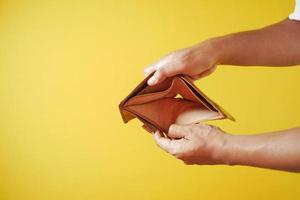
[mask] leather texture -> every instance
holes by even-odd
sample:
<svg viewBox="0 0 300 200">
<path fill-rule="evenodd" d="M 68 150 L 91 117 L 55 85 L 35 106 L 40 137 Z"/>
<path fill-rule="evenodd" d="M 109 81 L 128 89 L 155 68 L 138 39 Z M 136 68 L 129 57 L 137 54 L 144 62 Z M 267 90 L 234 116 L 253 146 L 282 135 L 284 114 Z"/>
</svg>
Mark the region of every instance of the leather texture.
<svg viewBox="0 0 300 200">
<path fill-rule="evenodd" d="M 124 122 L 126 123 L 132 119 L 137 118 L 144 124 L 143 127 L 149 132 L 154 132 L 157 130 L 164 133 L 168 133 L 169 126 L 174 123 L 184 125 L 192 124 L 211 120 L 228 118 L 234 121 L 233 117 L 218 105 L 210 99 L 194 85 L 193 81 L 188 77 L 183 75 L 179 75 L 169 78 L 162 82 L 154 86 L 149 86 L 146 81 L 151 77 L 152 73 L 140 83 L 119 105 L 119 108 Z"/>
</svg>

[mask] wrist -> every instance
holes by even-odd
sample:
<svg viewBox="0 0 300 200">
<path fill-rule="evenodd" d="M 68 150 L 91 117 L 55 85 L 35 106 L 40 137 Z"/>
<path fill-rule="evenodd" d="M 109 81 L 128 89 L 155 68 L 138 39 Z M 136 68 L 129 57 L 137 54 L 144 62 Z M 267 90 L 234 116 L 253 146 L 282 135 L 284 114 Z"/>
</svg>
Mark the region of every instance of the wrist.
<svg viewBox="0 0 300 200">
<path fill-rule="evenodd" d="M 224 37 L 215 37 L 202 42 L 192 47 L 192 50 L 196 52 L 201 52 L 199 53 L 204 54 L 210 57 L 210 58 L 212 65 L 224 64 L 226 55 L 224 46 L 225 47 L 224 42 L 225 44 L 226 38 Z"/>
<path fill-rule="evenodd" d="M 213 158 L 216 164 L 234 165 L 237 164 L 235 158 L 235 150 L 234 150 L 237 145 L 238 144 L 234 144 L 239 140 L 235 140 L 237 139 L 235 138 L 239 136 L 224 133 L 220 139 L 219 144 L 214 151 L 213 156 Z"/>
<path fill-rule="evenodd" d="M 225 47 L 226 39 L 227 41 L 226 37 L 217 37 L 209 40 L 210 45 L 214 56 L 215 58 L 216 65 L 225 64 L 226 64 L 226 56 L 227 58 Z"/>
</svg>

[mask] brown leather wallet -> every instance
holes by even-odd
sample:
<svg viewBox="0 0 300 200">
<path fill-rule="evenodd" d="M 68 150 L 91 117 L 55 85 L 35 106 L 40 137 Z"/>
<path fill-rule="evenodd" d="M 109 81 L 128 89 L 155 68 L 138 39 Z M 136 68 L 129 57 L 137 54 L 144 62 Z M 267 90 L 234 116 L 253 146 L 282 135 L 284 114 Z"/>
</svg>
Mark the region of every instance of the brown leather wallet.
<svg viewBox="0 0 300 200">
<path fill-rule="evenodd" d="M 132 119 L 137 118 L 144 124 L 143 127 L 149 132 L 154 132 L 157 130 L 164 133 L 168 133 L 169 126 L 174 123 L 184 125 L 197 123 L 210 120 L 229 118 L 234 121 L 233 117 L 209 98 L 195 86 L 192 80 L 187 76 L 179 75 L 169 78 L 162 82 L 154 86 L 149 86 L 146 81 L 151 77 L 152 73 L 140 83 L 119 105 L 119 108 L 124 122 L 126 123 Z"/>
</svg>

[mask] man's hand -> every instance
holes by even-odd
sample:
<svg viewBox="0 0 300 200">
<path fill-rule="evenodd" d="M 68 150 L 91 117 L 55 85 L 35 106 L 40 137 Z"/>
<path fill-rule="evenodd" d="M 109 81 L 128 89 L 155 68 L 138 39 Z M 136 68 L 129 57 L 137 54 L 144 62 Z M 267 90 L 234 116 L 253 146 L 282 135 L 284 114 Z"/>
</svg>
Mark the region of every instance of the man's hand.
<svg viewBox="0 0 300 200">
<path fill-rule="evenodd" d="M 198 79 L 212 73 L 216 68 L 216 64 L 227 65 L 252 66 L 287 66 L 300 64 L 300 22 L 287 19 L 283 21 L 261 29 L 231 34 L 220 37 L 213 38 L 191 47 L 175 51 L 169 54 L 145 69 L 144 72 L 146 76 L 155 71 L 154 75 L 148 80 L 148 85 L 154 85 L 162 81 L 166 78 L 179 74 L 183 74 L 188 75 L 194 79 Z"/>
<path fill-rule="evenodd" d="M 300 172 L 300 148 L 299 144 L 300 138 L 300 128 L 296 128 L 277 132 L 252 135 L 237 135 L 227 134 L 215 126 L 199 124 L 181 126 L 174 124 L 170 126 L 168 136 L 171 138 L 163 138 L 159 132 L 154 133 L 154 138 L 157 144 L 164 150 L 187 164 L 216 164 L 239 165 L 243 165 L 290 171 Z"/>
<path fill-rule="evenodd" d="M 185 164 L 224 164 L 222 159 L 220 158 L 221 156 L 219 155 L 223 148 L 226 143 L 226 134 L 221 130 L 215 126 L 200 124 L 182 126 L 174 124 L 170 126 L 168 136 L 172 139 L 165 138 L 158 132 L 154 133 L 154 138 L 157 144 L 164 150 L 177 158 L 182 160 Z"/>
<path fill-rule="evenodd" d="M 148 80 L 148 85 L 154 85 L 162 81 L 168 77 L 174 76 L 178 74 L 182 74 L 189 75 L 191 78 L 196 79 L 206 76 L 212 73 L 216 69 L 216 65 L 218 61 L 218 53 L 213 46 L 212 40 L 208 40 L 192 47 L 179 50 L 170 53 L 155 63 L 151 65 L 144 70 L 145 75 L 147 76 L 155 71 L 154 75 Z"/>
</svg>

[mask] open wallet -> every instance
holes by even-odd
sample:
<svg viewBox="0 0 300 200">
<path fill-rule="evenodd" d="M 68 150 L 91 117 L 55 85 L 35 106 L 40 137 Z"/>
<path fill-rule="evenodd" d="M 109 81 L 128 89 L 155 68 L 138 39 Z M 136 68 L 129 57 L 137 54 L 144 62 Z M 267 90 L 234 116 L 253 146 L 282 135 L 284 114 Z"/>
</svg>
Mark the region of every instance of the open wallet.
<svg viewBox="0 0 300 200">
<path fill-rule="evenodd" d="M 143 127 L 149 132 L 154 132 L 158 130 L 162 133 L 167 134 L 170 125 L 175 123 L 177 124 L 184 125 L 193 124 L 210 120 L 221 119 L 227 118 L 235 121 L 233 117 L 209 98 L 195 86 L 192 80 L 188 76 L 182 75 L 178 75 L 171 77 L 156 85 L 150 87 L 147 83 L 148 79 L 154 74 L 152 73 L 139 84 L 119 105 L 119 108 L 124 122 L 126 123 L 132 119 L 137 118 L 144 124 Z"/>
</svg>

